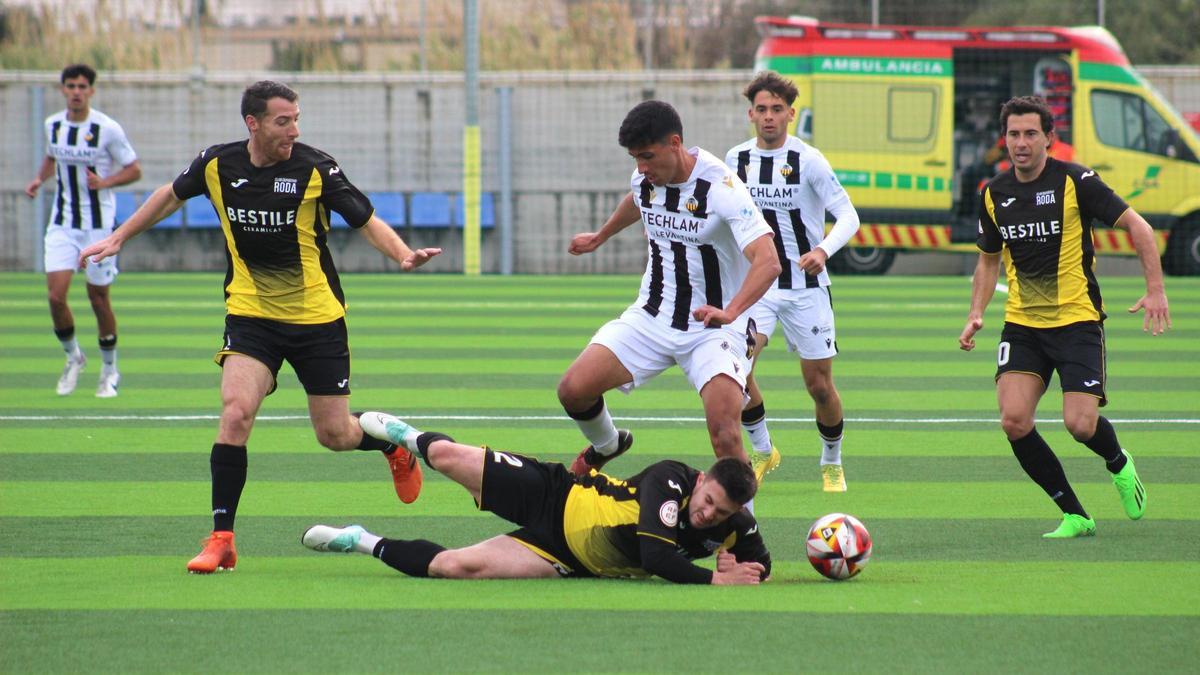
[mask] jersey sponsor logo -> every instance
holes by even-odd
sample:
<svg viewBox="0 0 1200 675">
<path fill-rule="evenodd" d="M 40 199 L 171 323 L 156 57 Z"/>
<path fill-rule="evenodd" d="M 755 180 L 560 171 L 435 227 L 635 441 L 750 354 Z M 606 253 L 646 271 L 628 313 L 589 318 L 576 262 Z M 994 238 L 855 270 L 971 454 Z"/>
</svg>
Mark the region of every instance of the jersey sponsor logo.
<svg viewBox="0 0 1200 675">
<path fill-rule="evenodd" d="M 1036 205 L 1041 206 L 1056 203 L 1055 194 L 1053 190 L 1043 191 L 1036 193 Z"/>
<path fill-rule="evenodd" d="M 1090 170 L 1081 174 L 1081 180 L 1086 178 L 1093 177 L 1096 175 L 1094 170 Z"/>
<path fill-rule="evenodd" d="M 1012 204 L 1015 200 L 1017 198 L 1013 197 L 1010 197 L 1001 203 L 1001 207 L 1007 207 Z"/>
<path fill-rule="evenodd" d="M 342 380 L 337 384 L 338 388 L 342 388 L 342 389 L 346 388 L 347 385 L 349 381 L 349 378 L 346 378 Z"/>
<path fill-rule="evenodd" d="M 240 178 L 230 183 L 230 187 L 237 188 L 250 181 L 244 178 Z"/>
<path fill-rule="evenodd" d="M 692 234 L 700 234 L 700 228 L 704 225 L 704 221 L 676 215 L 655 213 L 652 211 L 642 210 L 642 218 L 648 227 L 660 227 L 675 232 L 684 232 Z M 670 239 L 670 234 L 655 234 L 661 237 Z"/>
<path fill-rule="evenodd" d="M 1000 232 L 1005 240 L 1034 240 L 1043 241 L 1048 237 L 1061 235 L 1061 223 L 1057 220 L 1021 224 L 1000 226 Z"/>
<path fill-rule="evenodd" d="M 1089 380 L 1084 382 L 1083 381 L 1083 385 L 1087 387 L 1093 387 L 1099 384 L 1099 380 Z"/>
<path fill-rule="evenodd" d="M 669 487 L 677 491 L 682 495 L 683 493 L 682 489 L 680 485 L 674 481 L 669 478 L 667 482 Z"/>
<path fill-rule="evenodd" d="M 293 178 L 280 178 L 276 177 L 274 183 L 274 192 L 281 194 L 298 194 L 297 189 L 297 179 Z"/>
<path fill-rule="evenodd" d="M 708 551 L 711 552 L 716 550 L 722 546 L 723 542 L 711 540 L 712 539 L 706 539 L 702 542 L 702 546 Z"/>
<path fill-rule="evenodd" d="M 340 173 L 340 166 L 334 166 L 329 170 L 328 175 L 331 176 L 335 175 Z"/>
<path fill-rule="evenodd" d="M 757 185 L 747 185 L 751 195 L 755 200 L 775 199 L 790 200 L 793 196 L 793 187 L 785 186 Z M 784 209 L 789 205 L 785 204 Z"/>
<path fill-rule="evenodd" d="M 748 536 L 753 534 L 757 532 L 758 530 L 758 525 L 756 522 L 752 527 L 745 532 L 744 536 Z"/>
<path fill-rule="evenodd" d="M 677 501 L 672 500 L 663 503 L 659 510 L 659 517 L 661 522 L 666 526 L 672 528 L 678 524 L 678 517 L 679 505 Z"/>
<path fill-rule="evenodd" d="M 286 226 L 295 226 L 296 213 L 292 210 L 284 211 L 275 211 L 235 208 L 227 205 L 226 210 L 229 222 L 238 224 L 243 226 L 243 230 L 247 232 L 279 232 Z"/>
</svg>

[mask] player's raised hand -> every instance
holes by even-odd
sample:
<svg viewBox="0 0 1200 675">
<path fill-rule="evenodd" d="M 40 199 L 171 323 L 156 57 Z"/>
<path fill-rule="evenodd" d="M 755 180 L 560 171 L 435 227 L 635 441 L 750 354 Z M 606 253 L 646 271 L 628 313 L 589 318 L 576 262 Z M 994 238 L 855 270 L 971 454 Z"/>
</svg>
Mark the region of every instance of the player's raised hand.
<svg viewBox="0 0 1200 675">
<path fill-rule="evenodd" d="M 974 335 L 983 328 L 983 321 L 982 317 L 973 317 L 968 319 L 964 328 L 959 338 L 959 345 L 961 350 L 966 351 L 970 351 L 974 349 L 975 345 Z"/>
<path fill-rule="evenodd" d="M 798 266 L 810 275 L 819 275 L 825 268 L 828 256 L 823 249 L 817 247 L 800 257 L 798 261 Z"/>
<path fill-rule="evenodd" d="M 1131 313 L 1136 313 L 1141 310 L 1145 310 L 1143 322 L 1143 332 L 1149 331 L 1153 335 L 1158 335 L 1165 332 L 1171 325 L 1168 304 L 1165 293 L 1161 290 L 1153 293 L 1148 292 L 1139 299 L 1136 304 L 1127 310 Z"/>
<path fill-rule="evenodd" d="M 420 249 L 414 249 L 411 254 L 402 261 L 400 266 L 403 271 L 411 271 L 422 266 L 434 257 L 442 253 L 442 248 L 422 248 Z"/>
<path fill-rule="evenodd" d="M 717 327 L 731 323 L 736 318 L 723 309 L 708 305 L 702 305 L 694 310 L 692 314 L 694 319 L 701 322 L 707 327 Z"/>
<path fill-rule="evenodd" d="M 761 583 L 762 577 L 765 572 L 765 567 L 759 562 L 748 562 L 736 563 L 729 571 L 715 571 L 711 582 L 715 585 L 757 585 Z"/>
<path fill-rule="evenodd" d="M 572 239 L 568 247 L 568 252 L 572 255 L 580 255 L 592 252 L 598 248 L 603 242 L 600 237 L 598 232 L 589 232 L 575 235 Z"/>
<path fill-rule="evenodd" d="M 121 240 L 114 235 L 109 236 L 84 248 L 79 257 L 77 264 L 78 269 L 83 270 L 89 262 L 98 263 L 109 257 L 117 255 L 121 249 Z"/>
<path fill-rule="evenodd" d="M 89 189 L 96 190 L 103 189 L 106 187 L 103 183 L 101 178 L 95 172 L 90 169 L 86 169 L 87 177 L 87 184 Z"/>
</svg>

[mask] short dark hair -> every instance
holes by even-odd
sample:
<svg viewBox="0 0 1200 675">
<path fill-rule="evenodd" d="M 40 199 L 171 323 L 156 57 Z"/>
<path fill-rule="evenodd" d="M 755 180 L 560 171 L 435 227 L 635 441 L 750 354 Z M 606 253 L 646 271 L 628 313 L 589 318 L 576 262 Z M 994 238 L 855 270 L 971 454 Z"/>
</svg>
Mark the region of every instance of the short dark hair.
<svg viewBox="0 0 1200 675">
<path fill-rule="evenodd" d="M 639 104 L 629 111 L 621 125 L 618 137 L 619 144 L 626 149 L 639 148 L 663 141 L 675 134 L 682 137 L 683 131 L 682 122 L 677 112 L 669 103 L 650 99 Z"/>
<path fill-rule="evenodd" d="M 97 75 L 95 70 L 87 64 L 78 63 L 66 66 L 62 71 L 60 77 L 60 83 L 65 84 L 68 79 L 74 79 L 81 76 L 86 78 L 90 86 L 94 85 Z"/>
<path fill-rule="evenodd" d="M 762 91 L 767 91 L 783 100 L 791 107 L 798 95 L 798 89 L 791 80 L 783 77 L 773 71 L 764 71 L 757 74 L 755 78 L 744 88 L 743 95 L 753 104 L 755 97 Z"/>
<path fill-rule="evenodd" d="M 740 505 L 744 505 L 754 498 L 758 485 L 755 473 L 749 464 L 731 457 L 724 457 L 715 462 L 706 474 L 708 478 L 717 482 L 723 488 L 730 499 Z"/>
<path fill-rule="evenodd" d="M 273 98 L 282 98 L 290 102 L 298 101 L 298 94 L 292 89 L 281 83 L 269 80 L 264 80 L 255 83 L 244 90 L 241 103 L 241 111 L 243 119 L 247 116 L 253 116 L 260 119 L 266 113 L 267 101 Z"/>
<path fill-rule="evenodd" d="M 1006 135 L 1008 118 L 1012 115 L 1020 115 L 1035 113 L 1039 115 L 1043 132 L 1048 135 L 1054 129 L 1053 114 L 1048 104 L 1042 97 L 1035 95 L 1031 96 L 1020 96 L 1011 98 L 1002 105 L 1000 115 L 1001 133 Z"/>
</svg>

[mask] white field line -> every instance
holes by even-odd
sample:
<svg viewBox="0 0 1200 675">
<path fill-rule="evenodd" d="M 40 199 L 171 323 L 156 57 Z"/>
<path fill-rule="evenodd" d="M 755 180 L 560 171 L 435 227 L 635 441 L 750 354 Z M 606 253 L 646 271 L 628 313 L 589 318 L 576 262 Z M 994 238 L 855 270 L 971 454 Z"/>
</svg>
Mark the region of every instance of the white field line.
<svg viewBox="0 0 1200 675">
<path fill-rule="evenodd" d="M 219 414 L 200 415 L 0 415 L 0 421 L 192 421 L 219 420 Z M 865 424 L 919 424 L 928 425 L 958 423 L 963 424 L 997 424 L 999 419 L 982 417 L 950 417 L 904 418 L 863 417 L 859 418 L 846 418 L 845 422 Z M 500 421 L 518 422 L 533 421 L 570 421 L 563 415 L 414 415 L 403 417 L 407 420 Z M 1200 418 L 1112 418 L 1110 422 L 1126 424 L 1200 424 Z M 704 423 L 704 417 L 666 417 L 638 416 L 634 417 L 613 417 L 617 421 L 650 422 Z M 288 421 L 309 420 L 308 415 L 259 415 L 256 421 Z M 805 424 L 814 422 L 814 418 L 779 418 L 771 417 L 771 424 L 790 423 Z M 1037 423 L 1054 423 L 1058 418 L 1037 419 Z"/>
</svg>

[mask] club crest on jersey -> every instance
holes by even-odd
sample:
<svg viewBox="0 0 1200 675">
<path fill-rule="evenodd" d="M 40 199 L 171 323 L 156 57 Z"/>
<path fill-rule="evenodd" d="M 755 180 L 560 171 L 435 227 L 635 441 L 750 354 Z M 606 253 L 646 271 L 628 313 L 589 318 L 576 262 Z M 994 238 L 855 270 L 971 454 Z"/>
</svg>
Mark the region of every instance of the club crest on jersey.
<svg viewBox="0 0 1200 675">
<path fill-rule="evenodd" d="M 728 188 L 733 188 L 733 184 L 732 175 L 726 174 L 722 181 L 724 185 Z"/>
<path fill-rule="evenodd" d="M 280 178 L 276 177 L 274 181 L 274 192 L 278 194 L 298 194 L 297 187 L 297 179 L 293 178 Z"/>
<path fill-rule="evenodd" d="M 84 137 L 84 141 L 89 143 L 94 139 L 94 135 L 93 134 L 89 132 Z"/>
<path fill-rule="evenodd" d="M 698 209 L 700 205 L 698 200 L 694 196 L 690 196 L 685 203 L 685 206 L 688 211 L 694 213 Z"/>
<path fill-rule="evenodd" d="M 780 167 L 779 171 L 782 176 L 786 178 L 792 174 L 794 170 L 790 164 L 785 163 Z"/>
</svg>

